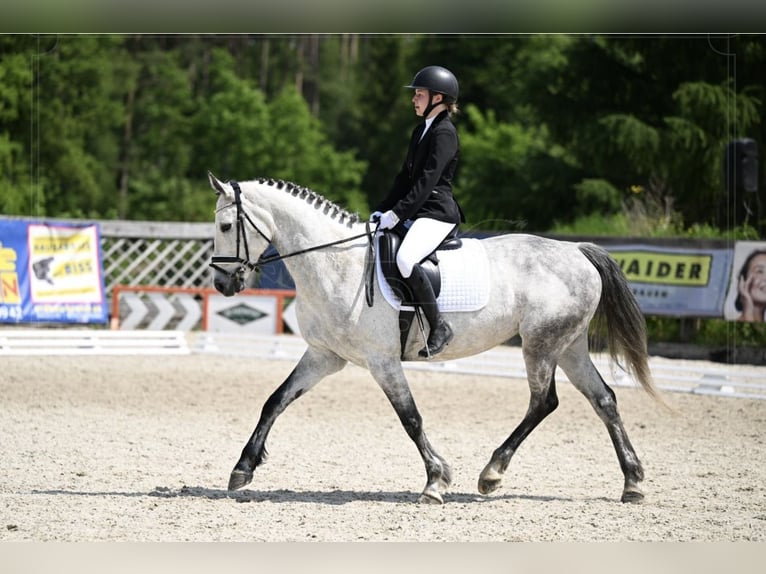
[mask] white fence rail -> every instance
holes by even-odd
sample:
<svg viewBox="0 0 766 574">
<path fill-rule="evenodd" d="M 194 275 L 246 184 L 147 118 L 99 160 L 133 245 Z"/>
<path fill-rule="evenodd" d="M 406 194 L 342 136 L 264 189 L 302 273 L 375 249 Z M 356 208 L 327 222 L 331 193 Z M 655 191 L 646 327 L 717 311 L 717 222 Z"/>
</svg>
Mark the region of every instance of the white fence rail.
<svg viewBox="0 0 766 574">
<path fill-rule="evenodd" d="M 100 354 L 117 355 L 140 354 L 190 354 L 190 350 L 186 337 L 186 333 L 182 331 L 129 331 L 82 329 L 9 329 L 0 331 L 0 355 L 96 355 Z"/>
<path fill-rule="evenodd" d="M 766 367 L 758 366 L 717 364 L 706 361 L 681 360 L 651 357 L 650 366 L 657 386 L 665 391 L 756 399 L 766 399 Z M 288 335 L 274 336 L 232 336 L 221 333 L 203 332 L 197 335 L 191 346 L 193 352 L 215 353 L 234 356 L 244 356 L 256 359 L 271 359 L 297 361 L 306 349 L 306 344 L 300 337 Z M 520 347 L 501 346 L 475 356 L 457 360 L 438 362 L 407 362 L 404 369 L 526 379 L 526 371 Z M 632 377 L 612 362 L 606 354 L 596 354 L 592 358 L 608 385 L 629 387 L 639 385 Z M 557 381 L 569 381 L 559 368 L 556 374 Z"/>
<path fill-rule="evenodd" d="M 292 335 L 248 335 L 207 332 L 190 333 L 182 331 L 67 329 L 0 329 L 0 355 L 154 355 L 209 353 L 258 359 L 297 361 L 307 348 L 302 338 Z M 650 365 L 656 384 L 661 390 L 737 398 L 766 399 L 766 367 L 760 366 L 718 364 L 705 361 L 668 359 L 652 356 Z M 527 377 L 520 347 L 501 346 L 475 356 L 451 361 L 417 362 L 405 362 L 405 369 L 482 376 L 489 376 L 522 379 Z M 594 363 L 608 384 L 613 386 L 634 387 L 639 385 L 631 376 L 616 365 L 605 355 L 594 355 Z M 557 372 L 557 380 L 569 382 L 560 368 Z"/>
</svg>

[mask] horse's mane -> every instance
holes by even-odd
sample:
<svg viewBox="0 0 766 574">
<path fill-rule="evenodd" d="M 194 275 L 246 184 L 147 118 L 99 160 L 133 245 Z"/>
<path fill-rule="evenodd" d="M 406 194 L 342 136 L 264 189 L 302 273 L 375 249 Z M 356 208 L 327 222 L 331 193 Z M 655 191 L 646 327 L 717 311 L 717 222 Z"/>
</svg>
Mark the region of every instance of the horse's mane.
<svg viewBox="0 0 766 574">
<path fill-rule="evenodd" d="M 362 221 L 358 214 L 352 213 L 331 201 L 320 194 L 310 189 L 285 180 L 277 180 L 270 178 L 258 178 L 257 183 L 281 189 L 295 197 L 303 199 L 309 204 L 322 211 L 332 219 L 336 219 L 339 223 L 344 224 L 348 227 L 352 227 L 356 223 Z"/>
</svg>

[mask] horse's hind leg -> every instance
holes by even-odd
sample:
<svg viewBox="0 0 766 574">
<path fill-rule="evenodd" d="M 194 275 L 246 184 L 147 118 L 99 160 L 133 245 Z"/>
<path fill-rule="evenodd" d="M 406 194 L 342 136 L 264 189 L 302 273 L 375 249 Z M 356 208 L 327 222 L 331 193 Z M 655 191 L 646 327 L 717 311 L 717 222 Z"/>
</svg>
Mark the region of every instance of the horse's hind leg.
<svg viewBox="0 0 766 574">
<path fill-rule="evenodd" d="M 405 430 L 417 447 L 426 467 L 427 480 L 426 485 L 418 500 L 422 503 L 443 503 L 442 493 L 451 483 L 451 469 L 445 460 L 437 454 L 429 442 L 423 428 L 422 418 L 417 408 L 399 360 L 392 359 L 379 364 L 370 364 L 370 371 L 386 395 L 397 414 Z"/>
<path fill-rule="evenodd" d="M 504 474 L 513 455 L 525 439 L 539 424 L 542 420 L 557 408 L 558 402 L 555 385 L 555 364 L 545 360 L 534 359 L 525 351 L 525 358 L 531 395 L 528 409 L 523 419 L 504 443 L 494 451 L 490 461 L 481 472 L 478 483 L 478 491 L 483 494 L 488 494 L 499 488 Z"/>
<path fill-rule="evenodd" d="M 624 478 L 624 486 L 621 498 L 622 502 L 641 502 L 645 496 L 637 484 L 645 478 L 642 465 L 629 439 L 617 407 L 615 394 L 605 382 L 592 362 L 587 349 L 587 336 L 583 335 L 560 356 L 559 364 L 575 387 L 586 396 L 598 415 L 605 424 L 615 449 Z"/>
<path fill-rule="evenodd" d="M 330 352 L 317 350 L 309 347 L 288 377 L 271 395 L 264 404 L 259 420 L 249 440 L 242 451 L 240 458 L 231 473 L 228 488 L 234 490 L 241 488 L 251 482 L 255 468 L 265 461 L 267 454 L 265 444 L 267 436 L 277 417 L 296 399 L 309 390 L 323 378 L 342 369 L 346 364 L 345 360 Z"/>
</svg>

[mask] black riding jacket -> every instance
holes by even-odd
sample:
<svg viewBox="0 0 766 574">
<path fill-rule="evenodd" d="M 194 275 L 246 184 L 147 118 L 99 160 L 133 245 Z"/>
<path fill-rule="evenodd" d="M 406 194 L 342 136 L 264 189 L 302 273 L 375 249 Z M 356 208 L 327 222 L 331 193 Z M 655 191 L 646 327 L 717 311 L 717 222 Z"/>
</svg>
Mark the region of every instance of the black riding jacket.
<svg viewBox="0 0 766 574">
<path fill-rule="evenodd" d="M 452 182 L 459 158 L 459 141 L 456 129 L 446 110 L 435 117 L 429 129 L 419 142 L 425 128 L 425 122 L 420 124 L 413 130 L 406 158 L 386 198 L 381 201 L 375 210 L 382 212 L 393 210 L 401 221 L 425 217 L 456 224 L 464 221 L 463 214 L 452 193 Z"/>
</svg>

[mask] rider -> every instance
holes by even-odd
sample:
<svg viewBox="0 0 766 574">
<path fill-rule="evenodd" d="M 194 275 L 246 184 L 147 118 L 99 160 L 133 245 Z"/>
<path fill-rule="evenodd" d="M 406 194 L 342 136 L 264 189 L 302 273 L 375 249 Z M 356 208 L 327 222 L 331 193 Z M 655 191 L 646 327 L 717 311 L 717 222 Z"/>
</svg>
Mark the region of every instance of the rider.
<svg viewBox="0 0 766 574">
<path fill-rule="evenodd" d="M 404 236 L 396 257 L 397 267 L 418 301 L 431 327 L 426 346 L 418 354 L 424 357 L 431 357 L 441 352 L 453 337 L 452 329 L 440 313 L 432 287 L 420 263 L 441 244 L 443 240 L 453 232 L 464 219 L 462 212 L 453 196 L 452 183 L 458 161 L 459 145 L 457 131 L 450 118 L 458 111 L 457 102 L 459 87 L 456 77 L 448 69 L 438 66 L 428 66 L 419 71 L 407 88 L 414 89 L 413 102 L 415 113 L 425 119 L 413 131 L 405 160 L 386 198 L 381 201 L 371 216 L 371 221 L 379 221 L 381 230 L 397 228 Z"/>
</svg>

